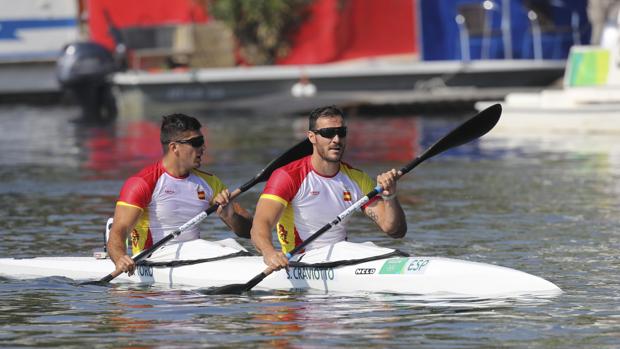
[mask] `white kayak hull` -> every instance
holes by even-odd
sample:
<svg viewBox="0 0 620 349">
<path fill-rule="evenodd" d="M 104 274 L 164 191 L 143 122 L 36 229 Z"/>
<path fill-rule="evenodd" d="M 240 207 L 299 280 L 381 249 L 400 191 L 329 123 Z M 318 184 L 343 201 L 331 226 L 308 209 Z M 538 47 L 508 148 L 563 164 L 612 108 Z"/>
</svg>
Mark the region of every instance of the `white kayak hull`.
<svg viewBox="0 0 620 349">
<path fill-rule="evenodd" d="M 382 293 L 456 297 L 554 296 L 563 292 L 556 285 L 542 278 L 520 271 L 495 265 L 438 257 L 393 257 L 355 264 L 324 268 L 311 266 L 295 267 L 272 273 L 256 286 L 254 290 L 303 290 L 325 292 Z M 132 277 L 123 274 L 114 279 L 114 283 L 158 284 L 182 288 L 207 288 L 247 282 L 266 268 L 260 256 L 240 256 L 221 260 L 174 267 L 140 266 Z M 114 265 L 110 259 L 97 259 L 89 257 L 39 257 L 24 259 L 0 258 L 0 275 L 13 278 L 34 278 L 60 276 L 76 280 L 96 280 L 114 271 Z"/>
</svg>

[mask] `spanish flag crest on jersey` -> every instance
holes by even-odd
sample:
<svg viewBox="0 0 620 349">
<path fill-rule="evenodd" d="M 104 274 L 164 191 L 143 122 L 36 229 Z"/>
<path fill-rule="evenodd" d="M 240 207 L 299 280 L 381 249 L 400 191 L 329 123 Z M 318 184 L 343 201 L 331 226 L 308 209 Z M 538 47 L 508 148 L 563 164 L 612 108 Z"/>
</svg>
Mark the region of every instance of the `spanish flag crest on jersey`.
<svg viewBox="0 0 620 349">
<path fill-rule="evenodd" d="M 349 202 L 353 200 L 352 199 L 350 191 L 347 189 L 346 188 L 343 192 L 343 199 L 345 202 Z"/>
<path fill-rule="evenodd" d="M 201 187 L 199 187 L 197 191 L 197 195 L 199 200 L 205 200 L 206 196 L 204 189 Z"/>
</svg>

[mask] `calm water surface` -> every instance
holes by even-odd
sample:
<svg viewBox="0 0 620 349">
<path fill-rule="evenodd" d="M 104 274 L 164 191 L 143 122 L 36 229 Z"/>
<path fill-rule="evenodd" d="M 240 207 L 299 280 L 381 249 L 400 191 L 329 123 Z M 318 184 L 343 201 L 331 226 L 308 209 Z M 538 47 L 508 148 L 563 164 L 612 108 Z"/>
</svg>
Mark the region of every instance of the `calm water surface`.
<svg viewBox="0 0 620 349">
<path fill-rule="evenodd" d="M 566 293 L 550 300 L 520 299 L 495 302 L 484 300 L 455 303 L 391 295 L 260 293 L 242 296 L 207 296 L 196 291 L 121 285 L 107 287 L 77 286 L 72 280 L 53 278 L 30 280 L 0 279 L 0 347 L 116 348 L 121 347 L 280 347 L 284 348 L 371 347 L 479 348 L 484 347 L 533 348 L 618 348 L 620 344 L 620 279 L 618 275 L 620 243 L 620 149 L 613 137 L 594 135 L 533 135 L 517 138 L 492 134 L 480 141 L 462 146 L 416 168 L 399 182 L 400 197 L 407 214 L 409 233 L 403 240 L 391 240 L 377 233 L 370 221 L 360 216 L 353 219 L 351 241 L 373 241 L 380 245 L 422 255 L 435 255 L 502 265 L 543 277 L 559 285 Z M 93 249 L 100 248 L 105 220 L 112 214 L 115 199 L 124 178 L 160 156 L 158 120 L 121 120 L 109 125 L 89 126 L 71 122 L 77 111 L 66 108 L 3 107 L 0 112 L 0 258 L 63 255 L 90 255 Z M 208 153 L 205 166 L 233 188 L 245 182 L 267 163 L 304 136 L 305 117 L 268 118 L 197 114 L 206 126 Z M 461 117 L 448 118 L 388 115 L 350 118 L 347 160 L 373 175 L 388 168 L 402 166 L 462 121 Z M 204 238 L 219 239 L 231 236 L 218 219 L 208 219 L 202 226 Z M 253 210 L 261 186 L 257 186 L 240 198 L 243 205 Z"/>
</svg>

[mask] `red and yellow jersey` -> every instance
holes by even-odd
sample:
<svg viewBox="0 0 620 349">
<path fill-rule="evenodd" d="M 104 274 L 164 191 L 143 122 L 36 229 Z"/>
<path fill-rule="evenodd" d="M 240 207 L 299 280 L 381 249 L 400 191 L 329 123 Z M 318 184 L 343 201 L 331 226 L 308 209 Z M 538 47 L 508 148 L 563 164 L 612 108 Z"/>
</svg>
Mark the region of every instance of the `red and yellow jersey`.
<svg viewBox="0 0 620 349">
<path fill-rule="evenodd" d="M 172 232 L 211 205 L 214 196 L 225 188 L 220 179 L 214 175 L 198 170 L 192 170 L 188 176 L 181 178 L 175 177 L 165 171 L 161 161 L 146 167 L 126 181 L 121 190 L 117 205 L 125 205 L 139 208 L 143 211 L 138 222 L 131 234 L 132 253 L 136 254 L 150 246 Z M 199 238 L 199 231 L 196 226 L 179 235 L 174 241 L 185 241 Z"/>
<path fill-rule="evenodd" d="M 341 163 L 339 172 L 335 176 L 327 177 L 322 175 L 313 170 L 311 162 L 311 156 L 307 156 L 274 171 L 267 183 L 261 197 L 279 202 L 285 206 L 285 210 L 277 225 L 277 233 L 283 252 L 288 252 L 326 224 L 373 189 L 375 185 L 368 175 L 361 171 L 353 168 L 345 163 Z M 346 239 L 346 229 L 348 218 L 333 227 L 308 245 L 308 250 L 317 248 Z"/>
</svg>

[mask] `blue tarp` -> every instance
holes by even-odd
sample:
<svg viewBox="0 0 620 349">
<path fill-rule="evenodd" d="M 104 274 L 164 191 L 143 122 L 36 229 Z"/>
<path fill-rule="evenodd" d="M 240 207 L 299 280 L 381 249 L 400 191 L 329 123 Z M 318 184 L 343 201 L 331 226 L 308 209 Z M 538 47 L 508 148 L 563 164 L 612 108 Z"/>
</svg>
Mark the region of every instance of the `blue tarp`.
<svg viewBox="0 0 620 349">
<path fill-rule="evenodd" d="M 512 47 L 512 59 L 530 59 L 538 57 L 544 59 L 566 59 L 571 45 L 576 44 L 576 35 L 580 44 L 588 44 L 591 30 L 586 11 L 587 0 L 495 0 L 491 1 L 465 0 L 418 0 L 418 17 L 420 32 L 420 43 L 422 60 L 463 60 L 469 52 L 470 59 L 501 59 L 506 58 L 506 47 Z M 488 8 L 482 11 L 487 19 L 487 35 L 475 30 L 470 32 L 468 49 L 462 46 L 460 38 L 468 37 L 459 28 L 455 19 L 459 13 L 472 13 L 472 9 L 477 7 L 484 8 L 483 4 Z M 536 31 L 527 15 L 531 9 L 536 13 L 541 30 L 540 40 L 534 35 Z M 510 19 L 510 30 L 502 33 L 502 17 Z M 505 38 L 508 32 L 511 45 L 505 46 Z M 510 15 L 506 17 L 503 6 L 507 5 Z M 475 22 L 470 17 L 470 23 Z"/>
</svg>

